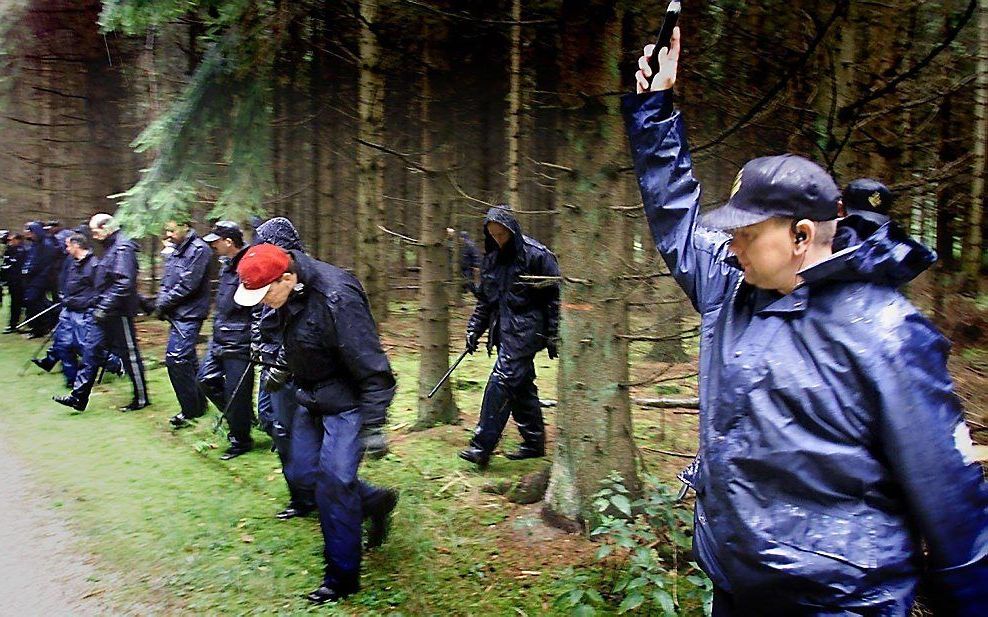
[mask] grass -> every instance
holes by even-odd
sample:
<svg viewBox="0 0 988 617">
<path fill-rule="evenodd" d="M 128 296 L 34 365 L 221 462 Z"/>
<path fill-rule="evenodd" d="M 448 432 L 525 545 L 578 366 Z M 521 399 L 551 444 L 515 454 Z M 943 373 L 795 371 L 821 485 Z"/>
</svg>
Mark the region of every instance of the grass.
<svg viewBox="0 0 988 617">
<path fill-rule="evenodd" d="M 276 455 L 267 452 L 269 438 L 255 431 L 256 451 L 227 463 L 218 460 L 225 438 L 212 432 L 212 413 L 188 431 L 173 432 L 166 422 L 178 410 L 163 365 L 149 361 L 148 377 L 155 405 L 138 413 L 121 414 L 114 409 L 129 400 L 130 386 L 125 378 L 97 387 L 87 412 L 76 414 L 51 402 L 50 395 L 63 392 L 60 375 L 42 375 L 33 366 L 23 378 L 17 374 L 36 344 L 13 335 L 0 338 L 0 383 L 10 401 L 0 420 L 0 430 L 46 489 L 51 506 L 63 512 L 81 540 L 80 550 L 94 554 L 107 573 L 104 595 L 119 608 L 143 613 L 148 605 L 163 613 L 228 614 L 406 614 L 411 615 L 542 614 L 552 595 L 552 586 L 566 566 L 580 560 L 580 552 L 546 546 L 535 548 L 544 533 L 535 507 L 516 506 L 479 490 L 489 481 L 520 476 L 546 463 L 537 461 L 511 462 L 499 456 L 483 475 L 454 455 L 467 442 L 492 359 L 481 353 L 467 359 L 457 373 L 458 401 L 468 418 L 466 424 L 410 433 L 416 405 L 417 354 L 398 345 L 390 353 L 400 386 L 391 416 L 393 455 L 363 465 L 362 474 L 371 481 L 400 487 L 402 495 L 391 540 L 380 550 L 366 555 L 361 593 L 340 606 L 312 608 L 299 595 L 317 585 L 321 575 L 321 539 L 316 518 L 283 522 L 272 517 L 288 500 Z M 538 361 L 543 397 L 554 397 L 555 366 L 542 356 Z M 142 324 L 142 339 L 161 340 L 158 323 Z M 146 358 L 162 357 L 160 344 L 143 349 Z M 569 536 L 560 545 L 589 543 Z M 518 440 L 510 428 L 505 449 Z"/>
</svg>

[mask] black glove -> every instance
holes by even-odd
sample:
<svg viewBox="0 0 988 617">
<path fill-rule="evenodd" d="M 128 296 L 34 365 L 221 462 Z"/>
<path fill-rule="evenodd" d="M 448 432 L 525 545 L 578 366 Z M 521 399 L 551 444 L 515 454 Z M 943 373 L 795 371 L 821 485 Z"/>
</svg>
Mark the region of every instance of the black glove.
<svg viewBox="0 0 988 617">
<path fill-rule="evenodd" d="M 362 449 L 365 455 L 372 459 L 379 459 L 384 457 L 389 452 L 387 440 L 382 425 L 363 425 L 358 435 Z"/>
<path fill-rule="evenodd" d="M 141 311 L 146 315 L 152 315 L 155 309 L 155 302 L 154 297 L 148 297 L 143 295 L 139 297 L 139 304 Z"/>
<path fill-rule="evenodd" d="M 478 348 L 480 336 L 480 333 L 476 332 L 477 331 L 468 330 L 466 334 L 466 349 L 468 353 L 473 354 Z"/>
<path fill-rule="evenodd" d="M 107 322 L 109 319 L 109 315 L 108 317 L 107 312 L 100 308 L 95 308 L 92 314 L 93 318 L 96 322 L 101 324 Z"/>
<path fill-rule="evenodd" d="M 167 319 L 166 311 L 165 308 L 160 305 L 155 305 L 153 312 L 153 316 L 157 319 L 163 321 Z"/>
<path fill-rule="evenodd" d="M 547 340 L 546 349 L 550 360 L 558 358 L 558 338 L 552 337 Z"/>
<path fill-rule="evenodd" d="M 288 370 L 277 368 L 271 368 L 269 367 L 263 380 L 261 386 L 268 392 L 276 392 L 282 389 L 291 378 L 291 374 Z"/>
</svg>

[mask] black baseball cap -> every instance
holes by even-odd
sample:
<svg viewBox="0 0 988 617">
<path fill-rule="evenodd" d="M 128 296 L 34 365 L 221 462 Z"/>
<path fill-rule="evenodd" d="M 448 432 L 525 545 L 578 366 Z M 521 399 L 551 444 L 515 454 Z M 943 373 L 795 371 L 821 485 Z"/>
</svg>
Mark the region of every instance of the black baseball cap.
<svg viewBox="0 0 988 617">
<path fill-rule="evenodd" d="M 844 192 L 843 201 L 848 214 L 860 214 L 864 212 L 871 212 L 887 216 L 894 201 L 895 197 L 891 190 L 881 182 L 868 178 L 860 178 L 849 183 Z"/>
<path fill-rule="evenodd" d="M 828 221 L 838 218 L 841 193 L 835 182 L 823 168 L 808 159 L 792 154 L 755 158 L 746 163 L 735 179 L 728 203 L 702 214 L 700 225 L 712 229 L 729 230 L 753 225 L 772 218 L 807 219 L 813 221 Z"/>
<path fill-rule="evenodd" d="M 202 238 L 205 242 L 210 243 L 220 239 L 231 239 L 238 245 L 243 245 L 243 234 L 241 229 L 237 223 L 227 220 L 222 220 L 215 223 L 211 231 Z"/>
</svg>

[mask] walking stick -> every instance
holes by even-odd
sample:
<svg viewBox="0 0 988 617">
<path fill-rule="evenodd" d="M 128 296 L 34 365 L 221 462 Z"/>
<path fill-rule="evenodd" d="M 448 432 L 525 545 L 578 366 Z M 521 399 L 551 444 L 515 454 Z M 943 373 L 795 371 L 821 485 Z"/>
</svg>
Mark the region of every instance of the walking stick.
<svg viewBox="0 0 988 617">
<path fill-rule="evenodd" d="M 470 351 L 470 349 L 465 349 L 460 355 L 451 367 L 442 378 L 434 387 L 427 397 L 431 399 L 447 380 Z"/>
<path fill-rule="evenodd" d="M 62 307 L 62 303 L 58 302 L 49 307 L 30 318 L 22 322 L 14 327 L 15 331 L 20 329 L 26 325 L 56 309 Z"/>
</svg>

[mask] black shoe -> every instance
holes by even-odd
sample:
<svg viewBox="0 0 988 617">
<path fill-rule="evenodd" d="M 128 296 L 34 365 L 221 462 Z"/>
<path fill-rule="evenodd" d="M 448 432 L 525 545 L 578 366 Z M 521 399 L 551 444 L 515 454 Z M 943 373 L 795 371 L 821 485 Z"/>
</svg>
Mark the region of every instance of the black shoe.
<svg viewBox="0 0 988 617">
<path fill-rule="evenodd" d="M 15 328 L 9 326 L 3 330 L 3 334 L 11 334 L 16 332 Z"/>
<path fill-rule="evenodd" d="M 246 454 L 250 451 L 250 448 L 230 447 L 220 456 L 220 460 L 230 460 Z"/>
<path fill-rule="evenodd" d="M 460 452 L 458 456 L 462 459 L 472 463 L 476 464 L 478 468 L 482 470 L 487 468 L 490 458 L 490 453 L 476 447 L 471 447 Z"/>
<path fill-rule="evenodd" d="M 45 359 L 31 358 L 32 363 L 46 372 L 50 372 L 54 365 L 46 362 Z"/>
<path fill-rule="evenodd" d="M 58 403 L 72 408 L 78 411 L 84 411 L 88 403 L 79 399 L 71 394 L 62 395 L 62 396 L 53 396 L 52 400 Z"/>
<path fill-rule="evenodd" d="M 149 406 L 151 402 L 147 401 L 142 403 L 135 401 L 133 401 L 128 404 L 119 408 L 121 412 L 135 411 L 140 410 Z"/>
<path fill-rule="evenodd" d="M 510 460 L 521 460 L 535 458 L 540 458 L 545 456 L 544 448 L 531 448 L 523 445 L 513 452 L 504 455 Z"/>
<path fill-rule="evenodd" d="M 359 589 L 341 590 L 323 585 L 305 596 L 308 601 L 314 604 L 319 605 L 329 602 L 336 602 L 356 593 Z"/>
<path fill-rule="evenodd" d="M 170 418 L 169 422 L 174 429 L 179 429 L 191 426 L 190 420 L 184 416 L 184 414 L 180 413 Z"/>
<path fill-rule="evenodd" d="M 384 489 L 384 494 L 372 504 L 367 504 L 367 516 L 370 522 L 366 544 L 366 549 L 372 549 L 380 547 L 386 540 L 390 531 L 391 515 L 399 500 L 399 494 L 396 489 Z"/>
<path fill-rule="evenodd" d="M 287 520 L 298 517 L 304 517 L 310 514 L 316 508 L 309 506 L 297 506 L 291 504 L 283 510 L 277 513 L 276 516 L 279 520 Z"/>
</svg>

